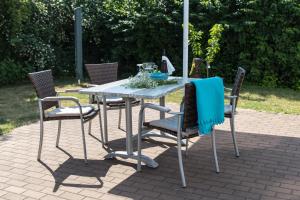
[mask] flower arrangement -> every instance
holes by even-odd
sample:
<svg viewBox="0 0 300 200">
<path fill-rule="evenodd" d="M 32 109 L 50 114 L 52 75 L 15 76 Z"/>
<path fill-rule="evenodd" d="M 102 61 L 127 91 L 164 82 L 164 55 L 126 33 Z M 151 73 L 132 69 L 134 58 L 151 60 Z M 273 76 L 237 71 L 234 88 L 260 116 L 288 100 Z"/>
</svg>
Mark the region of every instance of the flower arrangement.
<svg viewBox="0 0 300 200">
<path fill-rule="evenodd" d="M 129 78 L 129 81 L 126 85 L 125 83 L 125 87 L 134 88 L 144 88 L 148 89 L 149 88 L 154 88 L 163 85 L 167 85 L 174 84 L 178 83 L 178 79 L 164 80 L 157 80 L 151 79 L 148 72 L 141 72 L 137 75 Z"/>
</svg>

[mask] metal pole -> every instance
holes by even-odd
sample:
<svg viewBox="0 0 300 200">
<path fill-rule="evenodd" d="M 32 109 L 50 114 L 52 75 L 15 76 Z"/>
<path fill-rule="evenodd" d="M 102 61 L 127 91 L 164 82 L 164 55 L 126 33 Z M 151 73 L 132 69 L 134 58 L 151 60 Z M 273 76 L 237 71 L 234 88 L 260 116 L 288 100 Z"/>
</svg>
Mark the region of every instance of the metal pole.
<svg viewBox="0 0 300 200">
<path fill-rule="evenodd" d="M 126 122 L 126 149 L 128 156 L 131 156 L 133 153 L 133 148 L 132 139 L 133 141 L 132 134 L 132 111 L 131 102 L 130 98 L 124 98 L 125 100 Z"/>
<path fill-rule="evenodd" d="M 184 0 L 184 13 L 183 28 L 184 26 L 183 35 L 183 79 L 184 83 L 186 83 L 188 79 L 188 33 L 189 15 L 189 0 Z"/>
<path fill-rule="evenodd" d="M 104 95 L 102 98 L 103 106 L 103 110 L 104 126 L 104 144 L 108 144 L 108 137 L 107 122 L 107 107 L 106 98 Z"/>
<path fill-rule="evenodd" d="M 210 63 L 207 62 L 206 65 L 207 75 L 207 79 L 209 76 L 209 70 L 211 67 L 210 68 Z"/>
<path fill-rule="evenodd" d="M 79 84 L 82 79 L 83 81 L 83 76 L 82 67 L 83 63 L 82 46 L 82 8 L 78 7 L 79 8 L 75 8 L 75 47 L 75 59 L 76 73 L 76 77 L 78 81 Z"/>
<path fill-rule="evenodd" d="M 159 101 L 159 105 L 164 107 L 165 105 L 165 96 L 161 97 L 160 97 Z M 162 112 L 161 110 L 160 115 L 160 119 L 164 119 L 165 117 L 165 112 Z M 165 134 L 163 131 L 160 131 L 161 136 L 162 135 L 166 135 Z"/>
</svg>

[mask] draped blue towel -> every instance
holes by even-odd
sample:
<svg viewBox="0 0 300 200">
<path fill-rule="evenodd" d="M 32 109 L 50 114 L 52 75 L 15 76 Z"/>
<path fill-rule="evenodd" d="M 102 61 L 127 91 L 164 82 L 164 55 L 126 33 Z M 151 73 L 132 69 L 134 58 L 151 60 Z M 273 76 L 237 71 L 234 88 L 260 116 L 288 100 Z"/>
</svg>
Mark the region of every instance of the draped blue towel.
<svg viewBox="0 0 300 200">
<path fill-rule="evenodd" d="M 195 85 L 196 91 L 196 98 L 198 118 L 199 134 L 210 134 L 214 125 L 220 124 L 224 122 L 224 89 L 223 80 L 219 77 L 211 77 L 213 78 L 199 79 L 190 81 Z"/>
</svg>

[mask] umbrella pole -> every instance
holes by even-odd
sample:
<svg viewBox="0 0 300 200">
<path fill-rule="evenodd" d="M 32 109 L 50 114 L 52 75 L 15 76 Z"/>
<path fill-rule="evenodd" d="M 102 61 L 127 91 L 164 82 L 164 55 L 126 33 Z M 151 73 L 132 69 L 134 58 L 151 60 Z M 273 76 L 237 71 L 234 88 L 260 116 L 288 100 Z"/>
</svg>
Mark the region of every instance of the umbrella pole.
<svg viewBox="0 0 300 200">
<path fill-rule="evenodd" d="M 186 83 L 188 80 L 188 33 L 189 15 L 189 0 L 184 0 L 184 11 L 183 28 L 183 81 Z"/>
</svg>

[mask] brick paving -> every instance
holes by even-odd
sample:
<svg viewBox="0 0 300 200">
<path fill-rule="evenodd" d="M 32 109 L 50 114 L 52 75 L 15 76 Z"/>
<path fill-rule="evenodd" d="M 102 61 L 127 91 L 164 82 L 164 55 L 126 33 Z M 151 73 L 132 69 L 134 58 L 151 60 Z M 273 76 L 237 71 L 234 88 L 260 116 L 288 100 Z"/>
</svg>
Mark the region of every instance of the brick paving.
<svg viewBox="0 0 300 200">
<path fill-rule="evenodd" d="M 217 127 L 217 147 L 221 174 L 215 174 L 212 159 L 210 137 L 194 138 L 189 149 L 188 156 L 184 162 L 188 187 L 184 189 L 180 187 L 181 185 L 178 168 L 175 142 L 168 140 L 155 139 L 145 141 L 143 153 L 155 159 L 161 165 L 155 170 L 143 166 L 143 171 L 139 173 L 135 172 L 136 163 L 131 160 L 104 160 L 107 151 L 102 148 L 98 140 L 99 132 L 97 120 L 94 121 L 92 132 L 94 137 L 86 135 L 89 165 L 84 166 L 80 127 L 79 121 L 63 121 L 60 148 L 55 148 L 55 143 L 57 128 L 57 122 L 46 122 L 45 127 L 45 137 L 42 155 L 42 163 L 36 160 L 39 135 L 39 124 L 35 123 L 15 129 L 11 134 L 0 137 L 0 199 L 40 199 L 44 200 L 65 199 L 73 200 L 118 199 L 163 199 L 167 200 L 186 199 L 205 200 L 214 199 L 227 200 L 260 199 L 265 200 L 300 199 L 300 116 L 295 115 L 273 114 L 248 110 L 240 110 L 236 120 L 237 134 L 241 157 L 235 158 L 230 132 L 228 119 L 223 125 Z M 117 129 L 117 111 L 109 111 L 109 138 L 111 148 L 120 150 L 125 148 L 125 133 Z M 134 130 L 136 130 L 138 108 L 134 108 Z M 158 118 L 158 113 L 148 111 L 147 118 Z M 173 109 L 179 108 L 174 104 L 169 104 Z"/>
</svg>

